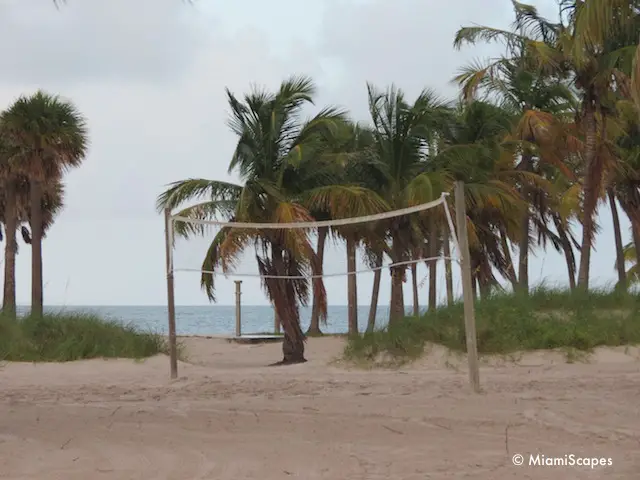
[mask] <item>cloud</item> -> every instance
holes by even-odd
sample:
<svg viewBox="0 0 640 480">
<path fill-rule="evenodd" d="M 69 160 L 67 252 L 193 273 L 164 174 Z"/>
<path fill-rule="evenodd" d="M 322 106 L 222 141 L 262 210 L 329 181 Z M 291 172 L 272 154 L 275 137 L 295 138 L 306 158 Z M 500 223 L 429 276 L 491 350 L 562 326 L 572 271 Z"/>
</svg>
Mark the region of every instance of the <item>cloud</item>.
<svg viewBox="0 0 640 480">
<path fill-rule="evenodd" d="M 398 2 L 375 0 L 356 2 L 341 2 L 337 0 L 329 0 L 327 4 L 323 23 L 321 49 L 323 55 L 328 57 L 339 66 L 341 82 L 334 86 L 330 95 L 338 100 L 347 101 L 357 119 L 366 118 L 366 82 L 371 82 L 379 88 L 384 88 L 394 83 L 405 91 L 409 98 L 414 98 L 423 88 L 432 88 L 442 97 L 453 98 L 458 90 L 450 82 L 459 68 L 475 58 L 487 58 L 498 54 L 501 49 L 497 46 L 464 47 L 461 51 L 454 51 L 452 46 L 455 33 L 460 27 L 478 24 L 507 27 L 512 18 L 512 3 L 508 0 L 460 0 L 445 2 L 418 0 L 405 0 Z"/>
<path fill-rule="evenodd" d="M 8 0 L 0 5 L 0 30 L 3 40 L 0 44 L 0 55 L 3 60 L 2 82 L 37 84 L 42 81 L 70 84 L 112 80 L 134 82 L 152 81 L 157 84 L 181 77 L 188 66 L 206 44 L 207 31 L 204 27 L 204 18 L 195 10 L 179 0 L 111 0 L 107 2 L 100 0 L 71 1 L 56 11 L 52 1 L 25 2 L 18 0 Z"/>
</svg>

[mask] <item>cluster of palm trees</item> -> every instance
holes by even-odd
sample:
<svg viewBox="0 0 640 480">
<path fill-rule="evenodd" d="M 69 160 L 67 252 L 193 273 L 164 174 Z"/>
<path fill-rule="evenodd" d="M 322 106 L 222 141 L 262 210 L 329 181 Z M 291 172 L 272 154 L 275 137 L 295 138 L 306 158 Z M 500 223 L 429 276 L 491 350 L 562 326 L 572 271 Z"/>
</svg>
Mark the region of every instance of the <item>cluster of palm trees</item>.
<svg viewBox="0 0 640 480">
<path fill-rule="evenodd" d="M 464 27 L 455 34 L 454 46 L 501 40 L 505 46 L 503 55 L 484 64 L 473 64 L 462 69 L 455 79 L 462 89 L 458 102 L 443 101 L 430 89 L 410 100 L 395 86 L 382 91 L 368 84 L 370 121 L 355 124 L 345 111 L 329 106 L 305 122 L 301 111 L 313 102 L 315 87 L 309 78 L 293 77 L 283 82 L 276 93 L 256 89 L 240 99 L 227 90 L 231 113 L 229 125 L 239 139 L 228 169 L 239 173 L 241 185 L 195 178 L 176 182 L 158 197 L 158 208 L 181 208 L 180 215 L 197 219 L 225 218 L 233 222 L 288 223 L 351 217 L 399 209 L 431 201 L 452 190 L 455 180 L 464 181 L 474 294 L 483 297 L 499 286 L 498 276 L 506 279 L 516 290 L 529 291 L 528 262 L 530 249 L 550 245 L 565 256 L 570 287 L 588 289 L 590 252 L 597 227 L 596 216 L 600 204 L 607 199 L 613 212 L 619 289 L 638 279 L 640 236 L 640 65 L 636 57 L 640 27 L 639 2 L 627 0 L 560 0 L 561 14 L 555 23 L 541 17 L 534 7 L 514 1 L 514 28 L 508 31 L 485 27 Z M 310 333 L 317 333 L 328 304 L 322 280 L 305 277 L 321 274 L 325 241 L 332 236 L 346 242 L 348 270 L 355 270 L 357 248 L 362 250 L 370 266 L 378 268 L 387 257 L 393 264 L 449 253 L 449 234 L 443 212 L 436 208 L 422 213 L 368 224 L 318 230 L 317 234 L 300 229 L 260 229 L 224 228 L 216 235 L 203 262 L 203 270 L 231 272 L 244 250 L 253 246 L 265 289 L 285 330 L 283 363 L 304 362 L 304 334 L 300 327 L 299 306 L 314 297 Z M 391 267 L 390 324 L 405 317 L 403 286 L 409 270 L 412 274 L 414 314 L 418 311 L 416 265 Z M 357 333 L 356 275 L 348 276 L 349 332 Z M 624 248 L 617 204 L 632 223 L 632 242 Z M 436 306 L 436 263 L 429 263 L 429 308 Z M 368 329 L 373 327 L 381 273 L 375 275 Z M 177 224 L 175 233 L 186 236 L 204 233 L 198 224 Z M 204 272 L 200 283 L 214 301 L 214 276 Z M 445 263 L 447 299 L 453 301 L 450 264 Z M 576 238 L 572 226 L 582 224 L 582 239 Z M 636 264 L 626 272 L 626 259 Z M 299 277 L 287 281 L 276 276 Z"/>
<path fill-rule="evenodd" d="M 4 227 L 4 232 L 0 231 L 0 236 L 5 242 L 3 314 L 16 316 L 16 276 L 15 265 L 18 248 L 16 237 L 19 229 L 25 242 L 31 245 L 32 261 L 32 288 L 31 315 L 42 316 L 43 310 L 42 240 L 63 206 L 64 194 L 63 176 L 68 169 L 78 166 L 85 157 L 88 146 L 88 134 L 85 120 L 72 103 L 39 90 L 33 95 L 20 97 L 5 110 L 0 113 L 0 221 Z"/>
</svg>

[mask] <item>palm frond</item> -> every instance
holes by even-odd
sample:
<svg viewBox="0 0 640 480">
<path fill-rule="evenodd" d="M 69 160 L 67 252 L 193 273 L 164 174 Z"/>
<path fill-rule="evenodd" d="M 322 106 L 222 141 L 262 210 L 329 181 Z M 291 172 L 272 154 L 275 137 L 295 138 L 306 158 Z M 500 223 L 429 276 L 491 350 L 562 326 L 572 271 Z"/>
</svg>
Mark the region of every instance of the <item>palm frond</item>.
<svg viewBox="0 0 640 480">
<path fill-rule="evenodd" d="M 483 26 L 461 27 L 455 34 L 453 45 L 455 49 L 460 49 L 464 43 L 474 45 L 480 42 L 490 43 L 493 42 L 502 42 L 508 45 L 514 42 L 520 41 L 521 37 L 516 33 L 510 31 Z"/>
<path fill-rule="evenodd" d="M 182 206 L 185 202 L 203 199 L 214 201 L 220 200 L 225 201 L 237 201 L 243 188 L 238 185 L 226 182 L 203 179 L 192 178 L 171 183 L 167 189 L 157 197 L 156 208 L 160 212 L 166 208 L 174 209 Z"/>
<path fill-rule="evenodd" d="M 376 193 L 366 188 L 355 185 L 330 185 L 316 188 L 306 192 L 303 198 L 303 203 L 310 210 L 318 210 L 328 212 L 331 218 L 350 218 L 364 216 L 388 211 L 390 207 L 382 197 Z"/>
</svg>

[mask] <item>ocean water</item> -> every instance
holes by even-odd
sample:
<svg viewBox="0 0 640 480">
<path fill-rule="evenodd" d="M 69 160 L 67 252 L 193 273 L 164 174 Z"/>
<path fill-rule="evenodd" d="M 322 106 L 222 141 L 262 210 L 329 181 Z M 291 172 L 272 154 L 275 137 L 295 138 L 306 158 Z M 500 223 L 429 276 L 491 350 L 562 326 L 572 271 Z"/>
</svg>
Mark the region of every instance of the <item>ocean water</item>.
<svg viewBox="0 0 640 480">
<path fill-rule="evenodd" d="M 212 306 L 176 306 L 176 327 L 178 335 L 233 335 L 235 331 L 235 306 L 210 305 Z M 167 307 L 161 306 L 47 306 L 44 311 L 53 312 L 93 312 L 103 317 L 127 324 L 132 324 L 141 329 L 164 334 L 168 333 Z M 243 306 L 241 311 L 242 321 L 242 334 L 269 333 L 274 331 L 274 312 L 271 306 Z M 321 325 L 321 330 L 326 333 L 346 333 L 348 329 L 346 306 L 328 306 L 327 325 Z M 379 306 L 377 312 L 376 327 L 381 327 L 387 324 L 389 311 L 388 306 Z M 369 312 L 368 306 L 361 306 L 358 310 L 358 324 L 361 331 L 365 330 Z M 311 307 L 302 307 L 301 312 L 301 320 L 303 331 L 308 328 L 311 315 Z M 18 307 L 18 314 L 27 313 L 28 308 Z"/>
</svg>

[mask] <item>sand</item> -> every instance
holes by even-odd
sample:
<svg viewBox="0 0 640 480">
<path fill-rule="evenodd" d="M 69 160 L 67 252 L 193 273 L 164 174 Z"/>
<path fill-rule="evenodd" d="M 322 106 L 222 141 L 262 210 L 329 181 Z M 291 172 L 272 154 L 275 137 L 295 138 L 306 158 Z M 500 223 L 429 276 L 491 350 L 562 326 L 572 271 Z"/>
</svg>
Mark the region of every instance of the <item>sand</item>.
<svg viewBox="0 0 640 480">
<path fill-rule="evenodd" d="M 0 367 L 0 479 L 236 479 L 332 479 L 336 480 L 377 479 L 637 479 L 640 472 L 640 356 L 637 349 L 601 349 L 589 358 L 569 365 L 561 354 L 531 353 L 514 359 L 485 361 L 481 370 L 482 394 L 474 395 L 468 388 L 464 359 L 434 347 L 424 360 L 398 370 L 361 370 L 332 362 L 344 346 L 339 338 L 309 339 L 307 364 L 284 367 L 265 367 L 280 358 L 280 344 L 236 345 L 217 339 L 184 339 L 189 359 L 179 364 L 179 380 L 168 380 L 168 358 L 159 356 L 140 362 L 125 360 L 97 360 L 58 364 L 5 364 Z M 611 457 L 611 466 L 528 466 L 530 453 L 553 457 Z M 522 453 L 525 465 L 513 466 L 512 457 Z"/>
</svg>

